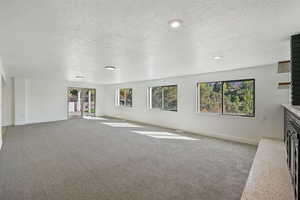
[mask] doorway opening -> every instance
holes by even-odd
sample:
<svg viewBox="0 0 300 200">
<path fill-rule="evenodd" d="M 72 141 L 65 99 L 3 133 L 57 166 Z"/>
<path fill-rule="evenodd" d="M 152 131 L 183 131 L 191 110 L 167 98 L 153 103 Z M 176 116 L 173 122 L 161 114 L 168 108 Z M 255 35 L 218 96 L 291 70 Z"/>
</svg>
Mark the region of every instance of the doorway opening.
<svg viewBox="0 0 300 200">
<path fill-rule="evenodd" d="M 96 113 L 96 89 L 84 88 L 77 88 L 71 87 L 73 88 L 68 88 L 68 115 L 69 119 L 80 118 L 82 118 L 86 116 L 92 116 L 94 117 Z"/>
</svg>

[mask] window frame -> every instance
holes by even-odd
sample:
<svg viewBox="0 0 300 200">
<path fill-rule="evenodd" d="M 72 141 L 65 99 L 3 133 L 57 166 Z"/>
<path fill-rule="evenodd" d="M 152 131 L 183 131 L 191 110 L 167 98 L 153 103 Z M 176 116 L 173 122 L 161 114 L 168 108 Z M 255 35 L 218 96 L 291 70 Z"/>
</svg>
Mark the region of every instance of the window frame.
<svg viewBox="0 0 300 200">
<path fill-rule="evenodd" d="M 178 112 L 178 85 L 176 84 L 172 84 L 170 85 L 166 85 L 154 86 L 148 87 L 149 94 L 148 97 L 148 108 L 151 110 L 158 110 L 174 112 Z M 165 109 L 164 102 L 164 88 L 166 88 L 167 87 L 176 87 L 176 110 L 169 110 Z M 157 107 L 153 108 L 152 97 L 153 97 L 152 94 L 152 89 L 154 88 L 161 88 L 161 107 L 159 108 Z"/>
<path fill-rule="evenodd" d="M 198 82 L 197 85 L 197 112 L 200 113 L 207 113 L 219 115 L 222 115 L 223 112 L 223 81 L 211 81 L 207 82 Z M 201 83 L 221 83 L 221 93 L 222 91 L 221 100 L 221 109 L 222 111 L 220 112 L 204 112 L 200 111 L 201 105 L 201 101 L 200 86 Z"/>
<path fill-rule="evenodd" d="M 117 96 L 116 101 L 116 106 L 119 107 L 123 107 L 132 108 L 133 106 L 133 88 L 117 88 L 116 95 Z M 125 95 L 127 90 L 128 91 L 131 90 L 132 92 L 131 91 L 132 95 L 131 93 L 132 98 L 131 101 L 131 105 L 128 105 L 127 102 L 127 95 Z M 124 99 L 124 105 L 121 105 L 120 100 L 121 102 L 121 96 L 120 94 L 121 90 L 125 90 Z"/>
<path fill-rule="evenodd" d="M 255 79 L 254 78 L 250 78 L 246 79 L 238 79 L 234 80 L 218 81 L 217 81 L 197 82 L 197 99 L 196 105 L 197 113 L 203 113 L 214 114 L 222 116 L 234 116 L 251 118 L 255 118 L 256 114 L 256 106 L 255 102 L 256 100 L 255 87 L 256 89 Z M 253 94 L 252 92 L 253 98 L 253 114 L 249 115 L 237 114 L 228 113 L 224 113 L 224 83 L 237 82 L 241 82 L 244 81 L 253 81 Z M 221 90 L 222 93 L 221 94 L 222 99 L 221 104 L 221 112 L 204 112 L 200 111 L 201 105 L 200 83 L 215 83 L 220 81 L 222 89 Z"/>
</svg>

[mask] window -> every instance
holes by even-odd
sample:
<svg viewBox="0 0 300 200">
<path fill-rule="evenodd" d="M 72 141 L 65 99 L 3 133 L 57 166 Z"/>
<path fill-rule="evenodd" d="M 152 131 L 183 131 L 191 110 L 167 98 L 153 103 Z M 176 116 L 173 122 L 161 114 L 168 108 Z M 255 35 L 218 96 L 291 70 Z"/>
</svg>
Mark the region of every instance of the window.
<svg viewBox="0 0 300 200">
<path fill-rule="evenodd" d="M 156 108 L 169 111 L 177 111 L 177 85 L 171 85 L 169 86 L 163 86 L 151 87 L 150 90 L 150 108 Z"/>
<path fill-rule="evenodd" d="M 254 116 L 255 112 L 254 111 L 254 80 L 240 80 L 238 81 L 227 81 L 223 83 L 223 112 L 224 114 L 237 115 L 250 116 Z"/>
<path fill-rule="evenodd" d="M 118 98 L 118 100 L 117 105 L 120 106 L 132 107 L 132 88 L 120 88 L 122 89 L 118 89 L 118 94 L 117 92 Z"/>
<path fill-rule="evenodd" d="M 216 82 L 204 82 L 198 83 L 198 112 L 204 112 L 219 113 L 225 115 L 234 115 L 251 117 L 255 116 L 255 79 L 247 79 L 245 80 L 239 80 Z"/>
<path fill-rule="evenodd" d="M 153 87 L 152 90 L 152 104 L 151 108 L 162 108 L 162 87 Z"/>
<path fill-rule="evenodd" d="M 209 112 L 218 113 L 222 112 L 222 82 L 207 82 L 209 83 L 204 82 L 203 83 L 199 83 L 199 87 L 200 93 L 199 91 L 200 97 L 200 112 Z"/>
<path fill-rule="evenodd" d="M 177 111 L 177 86 L 165 86 L 162 88 L 163 100 L 163 108 L 164 110 L 173 111 Z"/>
</svg>

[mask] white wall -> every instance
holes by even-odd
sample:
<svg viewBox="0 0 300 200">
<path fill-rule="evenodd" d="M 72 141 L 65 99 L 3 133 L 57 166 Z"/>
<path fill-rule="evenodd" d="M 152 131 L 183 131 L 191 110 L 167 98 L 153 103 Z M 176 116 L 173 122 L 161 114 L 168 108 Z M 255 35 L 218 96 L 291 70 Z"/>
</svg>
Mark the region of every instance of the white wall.
<svg viewBox="0 0 300 200">
<path fill-rule="evenodd" d="M 256 144 L 261 137 L 282 138 L 283 132 L 283 111 L 281 107 L 281 103 L 288 103 L 288 90 L 277 89 L 279 80 L 286 80 L 288 74 L 277 74 L 277 64 L 272 65 L 255 67 L 239 70 L 211 73 L 165 79 L 110 85 L 104 86 L 105 100 L 105 115 L 143 122 L 165 127 L 184 130 L 195 133 L 248 143 Z M 254 118 L 227 116 L 222 116 L 204 113 L 196 113 L 196 83 L 202 81 L 215 81 L 241 79 L 247 78 L 255 78 L 256 86 L 256 100 L 255 104 L 256 108 L 256 117 Z M 162 85 L 167 85 L 170 84 L 178 84 L 178 112 L 174 112 L 157 110 L 148 110 L 146 106 L 147 100 L 147 87 Z M 118 87 L 133 88 L 133 108 L 115 107 L 115 92 Z"/>
<path fill-rule="evenodd" d="M 5 126 L 9 126 L 13 125 L 14 121 L 14 82 L 13 78 L 9 77 L 7 77 L 6 82 L 6 84 L 3 84 L 2 87 L 2 125 Z"/>
<path fill-rule="evenodd" d="M 84 83 L 75 83 L 62 81 L 48 80 L 43 80 L 23 79 L 15 78 L 14 86 L 15 104 L 15 120 L 14 124 L 17 125 L 35 123 L 52 121 L 65 120 L 68 118 L 67 105 L 67 91 L 68 87 L 73 87 L 96 88 L 96 115 L 103 115 L 103 86 Z"/>
<path fill-rule="evenodd" d="M 75 83 L 63 81 L 47 80 L 37 80 L 20 78 L 4 77 L 4 73 L 0 63 L 0 79 L 5 80 L 7 82 L 1 86 L 2 81 L 0 80 L 0 113 L 4 114 L 2 120 L 0 114 L 0 121 L 1 125 L 0 130 L 0 149 L 2 145 L 1 129 L 3 123 L 4 126 L 16 125 L 20 125 L 33 123 L 63 120 L 67 119 L 67 91 L 68 87 L 75 87 L 92 88 L 96 89 L 96 115 L 103 115 L 104 107 L 103 86 L 85 83 Z M 1 98 L 1 90 L 3 94 Z M 1 104 L 2 100 L 4 104 Z"/>
<path fill-rule="evenodd" d="M 3 142 L 2 141 L 2 125 L 3 127 L 2 122 L 2 111 L 3 113 L 2 108 L 2 84 L 5 84 L 6 78 L 4 70 L 2 64 L 1 57 L 0 60 L 0 150 L 1 150 Z"/>
<path fill-rule="evenodd" d="M 2 138 L 2 125 L 3 127 L 2 120 L 2 111 L 3 113 L 2 108 L 2 85 L 4 81 L 2 78 L 2 76 L 0 73 L 0 123 L 1 121 L 0 130 L 0 151 L 2 148 L 2 143 L 3 145 Z M 1 64 L 0 66 L 1 68 Z"/>
<path fill-rule="evenodd" d="M 14 124 L 16 125 L 20 125 L 28 123 L 27 122 L 27 82 L 25 79 L 19 78 L 15 78 L 14 81 L 14 98 L 15 96 L 14 103 L 15 103 L 14 108 L 14 114 L 15 120 Z"/>
<path fill-rule="evenodd" d="M 95 88 L 97 91 L 96 113 L 99 117 L 104 114 L 110 116 L 123 118 L 181 130 L 233 140 L 249 143 L 256 143 L 262 137 L 282 138 L 283 128 L 283 115 L 281 105 L 283 103 L 288 103 L 288 90 L 277 89 L 278 82 L 287 80 L 288 74 L 277 74 L 277 64 L 257 67 L 239 70 L 202 74 L 198 75 L 178 77 L 158 80 L 144 81 L 120 84 L 108 85 L 98 85 L 48 80 L 36 80 L 15 78 L 12 84 L 9 77 L 5 88 L 4 93 L 9 95 L 3 98 L 3 102 L 9 102 L 11 97 L 14 96 L 15 102 L 12 101 L 14 109 L 8 106 L 9 104 L 4 105 L 4 110 L 9 110 L 10 114 L 4 113 L 3 124 L 22 124 L 62 120 L 67 119 L 67 88 L 72 87 Z M 256 117 L 252 118 L 225 116 L 221 116 L 202 113 L 196 113 L 196 83 L 200 81 L 214 81 L 223 80 L 242 79 L 244 78 L 255 78 L 256 82 Z M 146 106 L 147 102 L 147 88 L 153 86 L 166 85 L 169 84 L 178 84 L 178 112 L 174 112 L 155 110 L 148 110 Z M 133 107 L 129 108 L 115 107 L 115 90 L 119 87 L 133 87 Z"/>
<path fill-rule="evenodd" d="M 50 81 L 46 80 L 27 80 L 27 123 L 35 123 L 42 122 L 63 120 L 67 119 L 67 83 L 63 82 L 59 83 L 59 82 Z"/>
</svg>

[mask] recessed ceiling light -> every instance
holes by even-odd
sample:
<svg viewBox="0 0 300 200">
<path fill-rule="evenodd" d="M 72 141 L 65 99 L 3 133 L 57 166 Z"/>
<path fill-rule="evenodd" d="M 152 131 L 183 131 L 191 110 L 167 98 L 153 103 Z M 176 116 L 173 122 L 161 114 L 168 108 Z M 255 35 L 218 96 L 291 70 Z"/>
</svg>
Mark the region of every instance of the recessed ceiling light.
<svg viewBox="0 0 300 200">
<path fill-rule="evenodd" d="M 213 59 L 216 60 L 220 60 L 222 58 L 219 56 L 214 56 Z"/>
<path fill-rule="evenodd" d="M 182 21 L 178 19 L 174 19 L 174 20 L 169 21 L 169 24 L 171 28 L 178 28 L 182 25 Z"/>
<path fill-rule="evenodd" d="M 74 78 L 81 79 L 86 78 L 84 76 L 80 75 L 79 75 Z"/>
<path fill-rule="evenodd" d="M 104 67 L 106 70 L 110 70 L 113 71 L 117 68 L 114 66 L 106 66 Z"/>
</svg>

